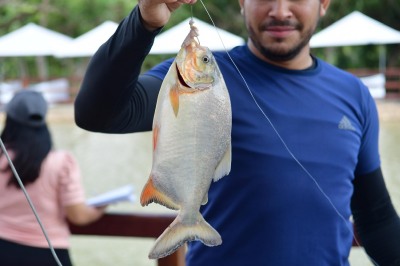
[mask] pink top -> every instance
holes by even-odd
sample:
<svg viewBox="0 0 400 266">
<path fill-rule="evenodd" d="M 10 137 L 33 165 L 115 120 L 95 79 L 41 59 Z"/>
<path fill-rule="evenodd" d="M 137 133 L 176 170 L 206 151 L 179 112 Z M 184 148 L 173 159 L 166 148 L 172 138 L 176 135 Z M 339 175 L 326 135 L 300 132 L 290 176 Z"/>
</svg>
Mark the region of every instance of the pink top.
<svg viewBox="0 0 400 266">
<path fill-rule="evenodd" d="M 65 215 L 64 207 L 84 202 L 85 198 L 84 191 L 81 182 L 81 175 L 78 164 L 70 153 L 63 151 L 51 151 L 42 164 L 40 177 L 33 183 L 26 186 L 26 189 L 54 247 L 57 248 L 68 248 L 70 234 Z M 0 238 L 11 241 L 27 245 L 38 247 L 48 247 L 48 244 L 22 191 L 14 186 L 7 186 L 10 174 L 0 172 Z M 0 156 L 0 169 L 4 167 L 8 163 L 5 156 Z"/>
</svg>

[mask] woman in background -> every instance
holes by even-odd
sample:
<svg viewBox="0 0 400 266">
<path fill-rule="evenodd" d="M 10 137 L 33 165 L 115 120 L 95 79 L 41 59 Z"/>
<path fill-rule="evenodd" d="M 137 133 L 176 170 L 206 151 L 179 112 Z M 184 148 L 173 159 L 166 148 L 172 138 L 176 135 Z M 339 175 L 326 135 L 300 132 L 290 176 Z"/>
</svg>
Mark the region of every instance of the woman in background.
<svg viewBox="0 0 400 266">
<path fill-rule="evenodd" d="M 16 94 L 6 107 L 6 121 L 1 138 L 26 189 L 40 218 L 59 259 L 64 266 L 72 265 L 68 250 L 70 233 L 67 220 L 76 225 L 85 225 L 95 221 L 103 215 L 105 207 L 97 208 L 86 205 L 84 191 L 81 182 L 81 174 L 77 162 L 69 152 L 53 150 L 51 136 L 45 120 L 47 109 L 47 103 L 40 93 L 32 91 L 23 91 Z M 0 265 L 31 265 L 37 266 L 57 265 L 51 253 L 44 235 L 23 193 L 3 151 L 0 151 Z"/>
</svg>

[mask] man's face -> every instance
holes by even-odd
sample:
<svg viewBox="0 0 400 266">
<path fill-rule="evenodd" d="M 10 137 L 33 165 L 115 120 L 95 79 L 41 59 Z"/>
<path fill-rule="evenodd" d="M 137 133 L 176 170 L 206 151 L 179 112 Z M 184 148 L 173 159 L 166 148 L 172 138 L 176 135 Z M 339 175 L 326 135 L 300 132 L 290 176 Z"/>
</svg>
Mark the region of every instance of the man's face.
<svg viewBox="0 0 400 266">
<path fill-rule="evenodd" d="M 288 61 L 294 58 L 301 53 L 309 53 L 309 48 L 308 43 L 317 26 L 320 17 L 324 15 L 330 0 L 240 0 L 241 6 L 249 36 L 249 47 L 257 54 L 271 61 L 280 62 Z"/>
</svg>

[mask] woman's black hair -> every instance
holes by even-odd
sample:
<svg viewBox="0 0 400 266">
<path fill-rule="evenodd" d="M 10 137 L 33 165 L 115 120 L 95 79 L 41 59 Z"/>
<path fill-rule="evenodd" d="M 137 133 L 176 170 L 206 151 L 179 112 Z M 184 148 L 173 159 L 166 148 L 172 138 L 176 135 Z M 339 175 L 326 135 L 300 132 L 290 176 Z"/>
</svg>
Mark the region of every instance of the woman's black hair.
<svg viewBox="0 0 400 266">
<path fill-rule="evenodd" d="M 13 152 L 12 161 L 21 180 L 24 185 L 27 185 L 34 182 L 39 176 L 42 163 L 52 148 L 52 141 L 50 132 L 46 124 L 37 127 L 27 126 L 15 120 L 8 116 L 6 120 L 5 126 L 1 135 L 1 138 L 7 150 Z M 13 185 L 19 188 L 19 185 L 14 173 L 11 172 L 11 176 L 8 182 L 8 186 Z M 4 169 L 0 169 L 1 172 L 6 172 L 11 171 L 11 167 L 8 163 Z M 1 151 L 0 155 L 2 155 L 3 151 Z"/>
</svg>

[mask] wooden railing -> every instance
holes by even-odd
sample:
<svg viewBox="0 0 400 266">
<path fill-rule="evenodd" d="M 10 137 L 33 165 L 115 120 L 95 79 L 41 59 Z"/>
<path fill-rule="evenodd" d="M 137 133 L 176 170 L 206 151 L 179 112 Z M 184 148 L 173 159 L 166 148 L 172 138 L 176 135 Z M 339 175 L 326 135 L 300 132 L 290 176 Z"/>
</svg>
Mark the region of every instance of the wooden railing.
<svg viewBox="0 0 400 266">
<path fill-rule="evenodd" d="M 127 214 L 117 213 L 107 213 L 99 220 L 87 226 L 75 226 L 70 224 L 70 227 L 72 234 L 81 235 L 113 236 L 132 237 L 137 237 L 156 238 L 168 227 L 175 217 L 174 215 L 160 214 L 147 214 L 131 213 Z M 158 259 L 158 266 L 185 266 L 185 248 L 183 246 L 174 253 L 164 258 Z M 361 240 L 353 241 L 353 246 L 358 246 Z M 355 230 L 355 236 L 358 237 Z"/>
<path fill-rule="evenodd" d="M 391 98 L 395 97 L 396 98 L 400 97 L 400 68 L 390 67 L 392 68 L 386 68 L 384 71 L 385 76 L 385 80 L 386 98 Z M 359 77 L 373 75 L 379 73 L 379 69 L 348 69 L 348 71 Z"/>
</svg>

